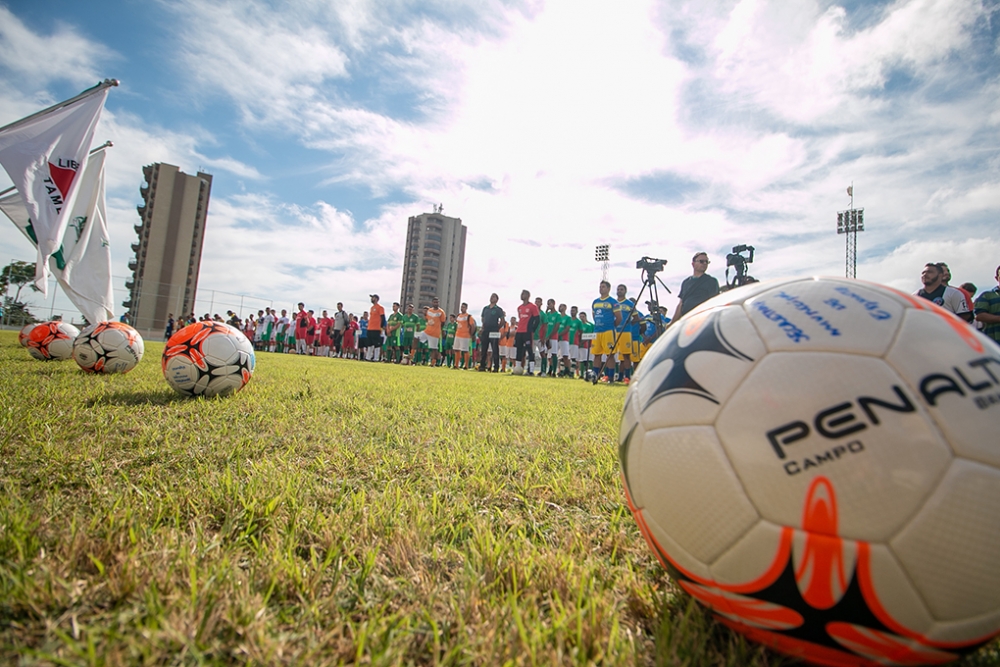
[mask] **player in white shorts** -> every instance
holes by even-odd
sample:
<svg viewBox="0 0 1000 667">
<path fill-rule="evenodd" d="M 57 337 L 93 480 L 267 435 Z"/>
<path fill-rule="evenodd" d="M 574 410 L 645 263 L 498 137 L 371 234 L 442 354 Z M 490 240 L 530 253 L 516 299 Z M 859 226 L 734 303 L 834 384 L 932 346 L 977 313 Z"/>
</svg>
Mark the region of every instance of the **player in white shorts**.
<svg viewBox="0 0 1000 667">
<path fill-rule="evenodd" d="M 581 338 L 578 357 L 578 372 L 581 378 L 587 379 L 587 371 L 593 366 L 594 356 L 592 352 L 592 340 L 582 340 L 582 334 L 587 333 L 593 333 L 593 325 L 588 321 L 588 317 L 586 311 L 580 311 L 579 317 L 582 324 L 581 331 Z"/>
<path fill-rule="evenodd" d="M 283 309 L 281 312 L 281 317 L 277 319 L 275 329 L 276 333 L 275 338 L 275 343 L 277 347 L 271 350 L 281 353 L 285 351 L 287 338 L 291 324 L 291 320 L 287 315 L 287 310 Z"/>
<path fill-rule="evenodd" d="M 262 349 L 271 352 L 275 352 L 275 338 L 276 334 L 275 329 L 276 318 L 275 311 L 270 308 L 266 308 L 263 320 Z"/>
<path fill-rule="evenodd" d="M 506 348 L 507 352 L 506 359 L 510 361 L 512 367 L 516 357 L 517 348 L 514 344 L 514 338 L 518 322 L 517 317 L 512 316 L 509 321 L 506 340 L 507 344 Z"/>
<path fill-rule="evenodd" d="M 571 323 L 567 342 L 569 346 L 568 351 L 568 357 L 572 368 L 574 372 L 578 369 L 579 353 L 579 341 L 580 329 L 579 310 L 577 306 L 572 306 L 570 310 Z"/>
<path fill-rule="evenodd" d="M 263 340 L 263 334 L 265 329 L 264 320 L 265 311 L 259 309 L 253 337 L 254 349 L 260 351 L 262 350 Z"/>
<path fill-rule="evenodd" d="M 541 321 L 541 316 L 545 311 L 543 298 L 537 296 L 534 301 L 535 305 L 538 309 L 540 320 L 539 325 L 535 330 L 532 343 L 534 350 L 534 354 L 539 362 L 547 356 L 547 338 L 543 339 L 541 336 L 543 325 Z"/>
</svg>

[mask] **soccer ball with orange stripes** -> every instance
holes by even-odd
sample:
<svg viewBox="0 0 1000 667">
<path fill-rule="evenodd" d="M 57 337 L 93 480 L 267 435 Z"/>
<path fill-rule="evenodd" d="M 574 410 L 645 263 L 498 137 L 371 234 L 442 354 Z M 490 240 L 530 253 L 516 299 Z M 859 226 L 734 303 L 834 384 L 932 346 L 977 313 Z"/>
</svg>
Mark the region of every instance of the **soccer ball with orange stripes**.
<svg viewBox="0 0 1000 667">
<path fill-rule="evenodd" d="M 244 334 L 232 326 L 220 322 L 202 321 L 184 327 L 172 335 L 165 346 L 162 358 L 162 371 L 169 385 L 179 393 L 190 396 L 225 396 L 241 390 L 251 379 L 255 366 L 255 356 L 253 346 Z"/>
<path fill-rule="evenodd" d="M 27 347 L 30 334 L 31 330 L 38 324 L 36 323 L 30 323 L 25 325 L 21 328 L 19 332 L 18 337 L 19 344 L 23 347 Z"/>
<path fill-rule="evenodd" d="M 669 328 L 644 357 L 627 392 L 620 432 L 620 459 L 628 503 L 648 544 L 682 589 L 713 610 L 720 622 L 777 650 L 822 666 L 943 664 L 979 647 L 1000 632 L 1000 348 L 965 322 L 929 302 L 876 284 L 824 277 L 750 285 L 713 298 Z"/>
<path fill-rule="evenodd" d="M 51 321 L 34 325 L 24 342 L 31 356 L 38 360 L 47 361 L 55 360 L 62 361 L 70 359 L 72 355 L 73 343 L 80 330 L 68 323 L 60 321 Z"/>
<path fill-rule="evenodd" d="M 144 356 L 144 342 L 140 334 L 130 325 L 117 321 L 105 321 L 88 326 L 79 334 L 74 343 L 72 357 L 85 372 L 106 374 L 125 373 L 133 369 Z"/>
</svg>

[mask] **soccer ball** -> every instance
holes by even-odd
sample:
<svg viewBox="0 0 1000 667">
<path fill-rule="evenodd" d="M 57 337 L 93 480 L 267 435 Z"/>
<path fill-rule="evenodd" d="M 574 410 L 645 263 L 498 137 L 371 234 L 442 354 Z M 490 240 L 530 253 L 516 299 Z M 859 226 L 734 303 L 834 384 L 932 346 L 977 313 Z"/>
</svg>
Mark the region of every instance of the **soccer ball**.
<svg viewBox="0 0 1000 667">
<path fill-rule="evenodd" d="M 30 331 L 26 343 L 29 354 L 36 359 L 44 361 L 53 360 L 63 361 L 71 358 L 74 340 L 79 334 L 79 329 L 68 323 L 60 321 L 52 321 L 34 325 Z"/>
<path fill-rule="evenodd" d="M 115 320 L 93 324 L 85 328 L 75 340 L 72 355 L 77 364 L 86 372 L 99 373 L 126 373 L 136 366 L 144 354 L 144 341 L 136 330 L 127 324 Z"/>
<path fill-rule="evenodd" d="M 186 326 L 173 334 L 167 342 L 162 358 L 162 369 L 168 384 L 181 394 L 192 396 L 206 396 L 227 395 L 237 392 L 249 382 L 255 367 L 254 347 L 244 334 L 232 326 L 220 322 L 203 321 Z"/>
<path fill-rule="evenodd" d="M 28 341 L 29 336 L 31 331 L 38 323 L 30 323 L 23 326 L 19 332 L 18 339 L 19 344 L 23 347 L 27 347 Z"/>
<path fill-rule="evenodd" d="M 982 645 L 1000 632 L 1000 348 L 964 322 L 929 302 L 877 285 L 852 280 L 820 278 L 751 285 L 713 298 L 669 328 L 645 355 L 628 390 L 621 424 L 619 453 L 628 503 L 648 544 L 682 589 L 713 610 L 722 623 L 781 652 L 822 665 L 941 664 Z"/>
</svg>

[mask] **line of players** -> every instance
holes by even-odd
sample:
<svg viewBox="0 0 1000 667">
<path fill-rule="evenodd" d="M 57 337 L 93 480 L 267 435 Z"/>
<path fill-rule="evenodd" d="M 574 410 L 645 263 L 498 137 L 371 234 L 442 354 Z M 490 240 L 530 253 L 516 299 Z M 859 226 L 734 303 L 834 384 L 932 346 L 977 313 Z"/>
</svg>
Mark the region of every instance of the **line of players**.
<svg viewBox="0 0 1000 667">
<path fill-rule="evenodd" d="M 585 311 L 538 297 L 532 303 L 529 290 L 523 290 L 517 316 L 509 317 L 497 305 L 497 294 L 492 295 L 490 305 L 484 307 L 482 321 L 478 323 L 464 302 L 459 314 L 446 315 L 436 299 L 418 315 L 411 303 L 403 312 L 397 302 L 387 317 L 378 302 L 378 295 L 373 295 L 365 330 L 359 329 L 357 317 L 345 316 L 341 332 L 335 328 L 341 307 L 332 319 L 325 313 L 318 320 L 300 303 L 295 317 L 289 318 L 284 310 L 280 318 L 271 309 L 259 317 L 254 335 L 256 349 L 323 356 L 344 356 L 372 361 L 471 369 L 479 356 L 478 370 L 529 375 L 588 378 L 591 371 L 602 371 L 600 380 L 607 383 L 617 378 L 628 383 L 633 368 L 669 320 L 665 308 L 656 308 L 648 315 L 641 313 L 627 294 L 627 286 L 618 285 L 616 299 L 610 296 L 610 283 L 601 282 L 600 297 L 592 302 L 593 323 Z M 366 344 L 358 352 L 358 338 Z"/>
</svg>

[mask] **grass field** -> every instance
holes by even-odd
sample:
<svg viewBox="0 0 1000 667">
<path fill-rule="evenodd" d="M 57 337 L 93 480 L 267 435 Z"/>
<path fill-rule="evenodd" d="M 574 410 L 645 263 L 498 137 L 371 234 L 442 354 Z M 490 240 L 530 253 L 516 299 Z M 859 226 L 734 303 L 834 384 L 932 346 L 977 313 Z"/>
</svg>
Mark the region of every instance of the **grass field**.
<svg viewBox="0 0 1000 667">
<path fill-rule="evenodd" d="M 184 400 L 167 387 L 158 367 L 162 344 L 147 341 L 146 357 L 136 370 L 125 376 L 86 376 L 72 362 L 37 363 L 17 344 L 14 331 L 0 333 L 0 662 L 19 664 L 471 664 L 776 665 L 789 663 L 725 630 L 675 590 L 643 541 L 623 501 L 617 459 L 617 425 L 624 389 L 567 381 L 262 354 L 248 389 L 228 399 Z M 963 661 L 968 666 L 1000 662 L 995 646 Z"/>
</svg>

